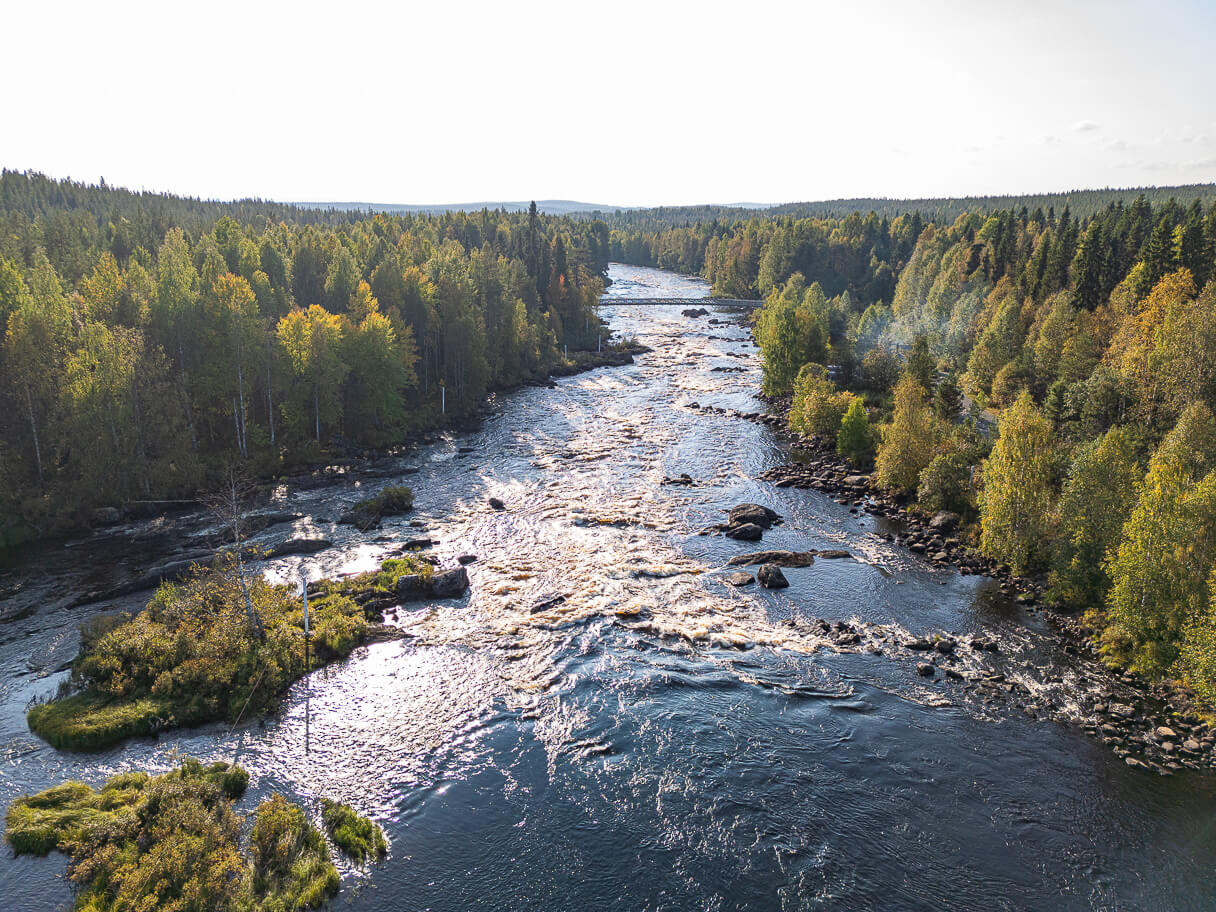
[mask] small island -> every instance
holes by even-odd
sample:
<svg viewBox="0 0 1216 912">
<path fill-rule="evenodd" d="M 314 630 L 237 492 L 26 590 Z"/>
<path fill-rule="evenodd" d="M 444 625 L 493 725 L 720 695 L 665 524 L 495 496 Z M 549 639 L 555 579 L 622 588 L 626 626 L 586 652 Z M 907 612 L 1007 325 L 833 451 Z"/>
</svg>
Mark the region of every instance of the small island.
<svg viewBox="0 0 1216 912">
<path fill-rule="evenodd" d="M 79 889 L 74 908 L 86 912 L 118 908 L 237 909 L 264 912 L 317 908 L 338 892 L 340 880 L 324 835 L 309 821 L 306 811 L 277 793 L 258 804 L 245 839 L 246 819 L 234 807 L 248 786 L 249 776 L 242 767 L 222 762 L 206 765 L 189 758 L 177 768 L 156 777 L 139 771 L 112 776 L 100 789 L 73 780 L 15 801 L 6 816 L 5 838 L 17 855 L 45 855 L 54 849 L 70 856 L 69 877 Z M 388 850 L 381 828 L 345 805 L 325 801 L 322 821 L 331 840 L 356 862 L 383 857 Z"/>
<path fill-rule="evenodd" d="M 309 586 L 310 657 L 306 665 L 304 646 L 304 601 L 293 587 L 273 584 L 259 576 L 242 575 L 232 557 L 219 556 L 211 566 L 198 566 L 181 581 L 162 584 L 144 610 L 133 617 L 123 615 L 98 618 L 82 629 L 82 644 L 69 681 L 56 698 L 31 706 L 26 717 L 31 730 L 58 749 L 96 750 L 130 737 L 222 720 L 235 724 L 273 709 L 291 685 L 312 668 L 345 658 L 359 645 L 396 636 L 396 631 L 376 621 L 385 609 L 412 599 L 458 597 L 469 587 L 464 567 L 438 572 L 429 561 L 408 555 L 383 562 L 379 570 L 342 580 L 321 580 Z"/>
</svg>

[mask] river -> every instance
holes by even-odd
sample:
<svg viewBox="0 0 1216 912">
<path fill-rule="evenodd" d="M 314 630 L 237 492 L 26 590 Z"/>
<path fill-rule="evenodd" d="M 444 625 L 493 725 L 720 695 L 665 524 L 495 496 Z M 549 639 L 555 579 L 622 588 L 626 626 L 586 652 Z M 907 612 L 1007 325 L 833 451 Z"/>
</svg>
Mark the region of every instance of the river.
<svg viewBox="0 0 1216 912">
<path fill-rule="evenodd" d="M 756 476 L 792 455 L 763 424 L 687 407 L 692 402 L 745 412 L 761 410 L 757 351 L 735 313 L 710 308 L 719 324 L 680 315 L 680 306 L 612 307 L 612 295 L 688 297 L 708 292 L 703 282 L 654 270 L 614 265 L 605 316 L 614 330 L 652 348 L 629 367 L 603 369 L 499 396 L 477 432 L 444 436 L 408 456 L 318 487 L 279 490 L 277 508 L 303 513 L 294 531 L 334 539 L 327 552 L 268 562 L 264 572 L 279 579 L 363 571 L 405 539 L 429 534 L 444 561 L 475 553 L 469 597 L 394 614 L 407 638 L 371 646 L 297 684 L 277 715 L 260 724 L 202 727 L 82 756 L 54 751 L 27 732 L 23 713 L 29 698 L 54 692 L 76 650 L 78 624 L 96 610 L 137 607 L 145 595 L 73 608 L 81 592 L 143 568 L 206 524 L 193 514 L 129 525 L 67 545 L 32 549 L 0 577 L 0 598 L 17 618 L 0 624 L 0 804 L 71 777 L 96 783 L 120 769 L 166 770 L 181 755 L 239 761 L 252 773 L 245 808 L 275 790 L 313 807 L 322 794 L 347 801 L 385 826 L 390 858 L 364 871 L 345 869 L 336 907 L 357 910 L 907 910 L 1210 909 L 1216 906 L 1216 777 L 1193 771 L 1165 779 L 1132 769 L 1079 729 L 1094 670 L 1065 655 L 1052 635 L 982 578 L 936 569 L 881 537 L 883 524 L 815 492 L 776 488 Z M 995 635 L 1002 651 L 965 657 L 967 672 L 999 672 L 1030 690 L 1034 709 L 966 682 L 917 677 L 914 660 L 883 643 L 937 631 Z M 789 590 L 733 589 L 722 582 L 729 557 L 754 548 L 846 548 L 854 557 L 787 571 Z M 17 859 L 0 856 L 0 907 L 15 910 L 61 910 L 71 902 L 62 857 Z M 364 535 L 331 522 L 346 504 L 402 478 L 416 492 L 416 512 Z M 699 532 L 740 501 L 762 502 L 785 517 L 757 547 Z M 861 646 L 835 649 L 808 620 L 849 621 L 864 633 Z M 662 485 L 685 472 L 695 486 Z M 491 495 L 507 503 L 502 513 L 486 507 Z"/>
</svg>

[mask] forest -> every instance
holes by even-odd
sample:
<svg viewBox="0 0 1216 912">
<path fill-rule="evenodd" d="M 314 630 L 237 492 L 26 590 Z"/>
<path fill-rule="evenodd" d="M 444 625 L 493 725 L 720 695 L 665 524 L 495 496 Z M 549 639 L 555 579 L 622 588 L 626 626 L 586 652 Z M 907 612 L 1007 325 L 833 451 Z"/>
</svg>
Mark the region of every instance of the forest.
<svg viewBox="0 0 1216 912">
<path fill-rule="evenodd" d="M 933 222 L 915 212 L 890 218 L 852 213 L 841 219 L 755 218 L 726 225 L 717 221 L 632 231 L 611 229 L 612 257 L 701 274 L 723 295 L 763 297 L 754 330 L 764 357 L 764 392 L 788 404 L 792 428 L 833 447 L 914 509 L 958 513 L 978 549 L 1015 572 L 1045 580 L 1055 604 L 1084 614 L 1109 661 L 1152 679 L 1170 677 L 1187 682 L 1210 704 L 1216 702 L 1216 256 L 1216 204 L 1135 196 L 1078 218 L 1071 210 L 1020 206 Z"/>
<path fill-rule="evenodd" d="M 596 313 L 608 262 L 608 231 L 603 222 L 546 216 L 536 211 L 385 215 L 302 209 L 255 200 L 217 203 L 52 180 L 41 175 L 6 171 L 0 178 L 0 396 L 0 546 L 87 525 L 95 508 L 133 502 L 193 497 L 233 463 L 254 477 L 271 475 L 364 447 L 388 448 L 475 411 L 488 392 L 544 376 L 571 351 L 596 348 L 601 328 Z"/>
</svg>

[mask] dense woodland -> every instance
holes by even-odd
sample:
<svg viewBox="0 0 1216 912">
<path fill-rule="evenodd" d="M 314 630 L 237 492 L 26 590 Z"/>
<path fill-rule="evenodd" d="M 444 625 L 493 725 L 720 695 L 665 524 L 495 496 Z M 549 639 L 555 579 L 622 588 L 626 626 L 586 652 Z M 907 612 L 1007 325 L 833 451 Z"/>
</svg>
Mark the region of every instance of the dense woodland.
<svg viewBox="0 0 1216 912">
<path fill-rule="evenodd" d="M 957 512 L 969 523 L 974 542 L 984 553 L 1023 574 L 1044 576 L 1057 603 L 1086 612 L 1109 659 L 1152 677 L 1179 676 L 1216 703 L 1216 205 L 1139 198 L 1115 201 L 1081 219 L 1070 210 L 1021 206 L 934 223 L 917 213 L 886 217 L 851 214 L 840 220 L 774 218 L 611 233 L 612 255 L 702 274 L 720 294 L 763 296 L 755 330 L 763 353 L 765 393 L 791 396 L 790 421 L 796 429 L 828 441 L 919 510 Z"/>
<path fill-rule="evenodd" d="M 0 180 L 0 397 L 0 544 L 72 526 L 100 505 L 191 496 L 233 461 L 259 475 L 320 459 L 328 450 L 399 444 L 412 432 L 473 412 L 488 391 L 542 375 L 563 359 L 565 348 L 595 347 L 600 327 L 595 312 L 608 262 L 608 232 L 603 222 L 504 212 L 388 216 L 302 210 L 258 201 L 224 204 L 93 187 L 7 171 Z"/>
</svg>

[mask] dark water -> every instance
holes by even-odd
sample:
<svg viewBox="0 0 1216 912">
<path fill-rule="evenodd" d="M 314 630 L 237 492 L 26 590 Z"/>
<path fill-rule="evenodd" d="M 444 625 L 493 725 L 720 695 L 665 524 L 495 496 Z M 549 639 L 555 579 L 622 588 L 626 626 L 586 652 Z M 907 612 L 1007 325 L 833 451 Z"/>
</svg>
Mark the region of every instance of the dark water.
<svg viewBox="0 0 1216 912">
<path fill-rule="evenodd" d="M 1050 637 L 978 579 L 936 570 L 879 538 L 880 526 L 813 492 L 775 489 L 755 476 L 789 455 L 762 425 L 688 409 L 689 402 L 753 411 L 760 370 L 745 329 L 681 317 L 675 307 L 605 308 L 614 328 L 654 348 L 630 367 L 602 370 L 503 397 L 479 433 L 442 440 L 396 465 L 417 493 L 418 513 L 445 558 L 475 552 L 471 598 L 400 613 L 407 640 L 373 646 L 297 685 L 279 716 L 258 727 L 212 726 L 83 757 L 55 752 L 27 733 L 22 713 L 29 697 L 54 691 L 76 649 L 76 624 L 106 605 L 67 608 L 78 592 L 145 565 L 199 518 L 128 527 L 111 536 L 33 553 L 0 580 L 7 608 L 34 607 L 32 615 L 0 625 L 0 803 L 72 776 L 96 782 L 122 768 L 166 769 L 179 754 L 240 761 L 253 775 L 247 806 L 274 789 L 309 803 L 326 794 L 348 801 L 385 825 L 392 855 L 367 871 L 346 870 L 336 907 L 363 910 L 1216 909 L 1216 781 L 1196 772 L 1165 779 L 1134 771 L 1079 731 L 1084 694 L 1102 681 L 1100 671 L 1057 652 Z M 405 518 L 365 536 L 329 522 L 344 505 L 395 479 L 385 477 L 281 494 L 282 508 L 305 513 L 296 530 L 334 538 L 330 552 L 272 562 L 265 572 L 285 578 L 305 566 L 314 576 L 367 569 L 395 543 L 420 534 Z M 780 593 L 729 589 L 720 581 L 726 559 L 753 546 L 695 533 L 742 500 L 761 501 L 787 517 L 761 547 L 846 547 L 856 558 L 787 571 L 792 587 Z M 1028 687 L 1030 707 L 961 682 L 917 678 L 914 657 L 893 645 L 902 634 L 940 631 L 995 634 L 1002 652 L 962 658 L 961 668 L 1001 672 Z M 16 859 L 0 856 L 0 907 L 57 910 L 71 902 L 61 859 Z M 613 294 L 689 296 L 694 281 L 649 270 L 614 267 Z M 862 645 L 837 651 L 800 618 L 862 624 Z M 691 489 L 659 484 L 683 471 L 698 481 Z M 486 509 L 489 495 L 507 501 L 505 513 Z M 566 600 L 535 612 L 533 607 L 559 594 Z"/>
</svg>

